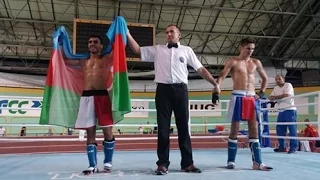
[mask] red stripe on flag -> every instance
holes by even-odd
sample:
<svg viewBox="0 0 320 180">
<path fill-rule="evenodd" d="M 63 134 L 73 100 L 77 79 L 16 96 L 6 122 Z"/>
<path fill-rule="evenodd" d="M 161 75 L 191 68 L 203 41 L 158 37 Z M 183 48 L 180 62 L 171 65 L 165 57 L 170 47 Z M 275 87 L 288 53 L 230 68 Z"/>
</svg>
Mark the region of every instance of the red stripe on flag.
<svg viewBox="0 0 320 180">
<path fill-rule="evenodd" d="M 122 36 L 121 34 L 117 34 L 115 37 L 115 41 L 113 45 L 113 50 L 114 70 L 115 73 L 122 72 L 126 72 L 127 70 L 126 56 L 125 49 L 125 45 L 123 41 Z"/>
<path fill-rule="evenodd" d="M 52 58 L 55 52 L 55 50 L 52 50 L 51 53 L 51 58 L 50 63 L 48 69 L 46 80 L 46 86 L 50 86 L 50 87 L 52 86 L 53 76 L 53 72 L 52 67 L 53 69 L 52 64 Z"/>
<path fill-rule="evenodd" d="M 68 90 L 73 91 L 78 94 L 81 94 L 83 89 L 83 73 L 80 68 L 70 67 L 65 64 L 63 56 L 61 51 L 59 50 L 53 50 L 53 51 L 49 68 L 47 75 L 47 80 L 46 85 L 53 87 L 55 86 L 64 89 Z"/>
</svg>

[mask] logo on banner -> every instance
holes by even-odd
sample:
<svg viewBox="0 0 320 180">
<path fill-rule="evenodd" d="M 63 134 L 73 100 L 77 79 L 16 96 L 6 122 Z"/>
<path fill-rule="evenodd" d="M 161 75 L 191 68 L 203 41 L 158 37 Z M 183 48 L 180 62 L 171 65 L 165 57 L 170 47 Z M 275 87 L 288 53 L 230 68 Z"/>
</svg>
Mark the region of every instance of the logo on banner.
<svg viewBox="0 0 320 180">
<path fill-rule="evenodd" d="M 216 107 L 212 104 L 190 104 L 190 110 L 214 110 L 215 108 Z"/>
<path fill-rule="evenodd" d="M 145 109 L 145 107 L 141 105 L 139 106 L 140 105 L 136 106 L 134 104 L 131 108 L 133 109 L 131 110 L 138 110 Z"/>
<path fill-rule="evenodd" d="M 191 102 L 189 106 L 190 110 L 190 113 L 191 117 L 206 116 L 220 116 L 222 115 L 221 111 L 217 111 L 216 109 L 221 109 L 221 105 L 220 104 L 216 106 L 215 107 L 212 103 L 192 102 Z M 203 111 L 203 110 L 207 110 L 208 111 Z M 198 110 L 200 111 L 197 111 Z"/>
<path fill-rule="evenodd" d="M 0 102 L 0 114 L 3 115 L 37 115 L 35 114 L 35 110 L 38 111 L 39 111 L 37 114 L 41 114 L 40 113 L 39 108 L 40 110 L 42 106 L 42 101 L 38 100 L 26 100 L 8 99 L 1 99 Z M 1 109 L 3 108 L 9 108 L 7 109 Z M 34 110 L 31 110 L 33 109 L 34 107 Z M 13 109 L 10 109 L 11 108 Z"/>
<path fill-rule="evenodd" d="M 145 101 L 147 102 L 137 101 L 132 101 L 131 104 L 131 110 L 133 111 L 125 115 L 125 117 L 147 117 L 149 116 L 149 112 L 147 111 L 142 111 L 144 110 L 149 109 L 149 102 Z M 141 111 L 139 111 L 140 109 Z"/>
</svg>

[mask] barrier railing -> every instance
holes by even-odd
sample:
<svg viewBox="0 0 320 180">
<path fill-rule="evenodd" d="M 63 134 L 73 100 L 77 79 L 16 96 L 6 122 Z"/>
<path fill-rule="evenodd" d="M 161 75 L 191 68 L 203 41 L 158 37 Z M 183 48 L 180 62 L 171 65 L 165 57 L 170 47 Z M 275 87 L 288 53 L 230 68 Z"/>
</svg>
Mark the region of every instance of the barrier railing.
<svg viewBox="0 0 320 180">
<path fill-rule="evenodd" d="M 190 128 L 203 127 L 204 131 L 206 132 L 210 126 L 216 126 L 221 125 L 226 126 L 230 126 L 230 123 L 212 123 L 208 122 L 207 118 L 212 117 L 224 117 L 228 106 L 229 100 L 221 100 L 219 106 L 215 107 L 209 106 L 212 105 L 210 100 L 189 100 L 190 109 L 189 126 L 190 135 L 192 135 Z M 269 108 L 265 105 L 269 100 L 260 100 L 260 106 L 261 112 L 258 119 L 259 123 L 259 132 L 260 138 L 276 138 L 270 135 L 269 125 L 290 124 L 292 123 L 281 123 L 269 122 L 268 117 L 268 112 L 270 111 L 279 110 L 279 108 Z M 313 96 L 319 98 L 313 102 L 309 103 L 299 103 L 295 105 L 295 107 L 310 106 L 316 106 L 315 114 L 317 115 L 317 122 L 311 122 L 312 124 L 316 124 L 320 127 L 320 111 L 319 107 L 320 101 L 320 91 L 314 92 L 306 93 L 282 99 L 282 100 L 286 100 L 292 98 L 311 97 Z M 140 113 L 144 112 L 148 113 L 152 113 L 156 112 L 156 109 L 151 108 L 149 104 L 154 102 L 154 99 L 132 99 L 132 103 L 148 103 L 140 109 L 132 109 L 132 113 Z M 15 106 L 7 107 L 0 104 L 0 111 L 17 110 L 31 111 L 35 114 L 39 115 L 41 108 L 29 107 L 22 105 L 16 104 Z M 5 99 L 37 101 L 42 101 L 42 97 L 32 97 L 10 96 L 2 96 L 1 99 Z M 52 126 L 50 125 L 29 124 L 9 123 L 6 119 L 4 124 L 0 124 L 0 126 L 9 126 L 13 127 L 22 126 Z M 143 126 L 144 127 L 154 127 L 154 124 L 116 124 L 115 127 L 125 127 L 130 128 Z M 202 123 L 192 123 L 191 120 L 193 118 L 197 118 L 206 119 L 206 121 L 202 121 Z M 0 116 L 17 116 L 14 114 L 7 114 L 1 113 Z M 298 122 L 295 124 L 306 124 L 303 122 Z M 172 122 L 171 126 L 175 127 L 176 125 Z M 24 115 L 20 117 L 28 117 Z M 40 116 L 32 116 L 38 118 Z M 136 116 L 137 119 L 141 116 Z M 246 123 L 241 123 L 242 126 Z M 318 130 L 320 135 L 320 128 Z M 281 108 L 287 108 L 286 106 Z M 225 107 L 223 108 L 222 103 Z M 211 109 L 208 107 L 212 107 Z"/>
</svg>

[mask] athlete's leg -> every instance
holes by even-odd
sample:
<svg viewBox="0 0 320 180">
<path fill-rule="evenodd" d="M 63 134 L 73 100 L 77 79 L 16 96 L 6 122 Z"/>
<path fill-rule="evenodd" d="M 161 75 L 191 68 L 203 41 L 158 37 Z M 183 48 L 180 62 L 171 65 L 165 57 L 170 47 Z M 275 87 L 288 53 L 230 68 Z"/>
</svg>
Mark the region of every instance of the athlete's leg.
<svg viewBox="0 0 320 180">
<path fill-rule="evenodd" d="M 95 139 L 96 135 L 96 129 L 95 127 L 91 127 L 86 130 L 87 134 L 87 147 L 86 147 L 89 164 L 89 165 L 88 169 L 84 170 L 83 173 L 83 174 L 88 175 L 94 173 L 98 171 L 97 164 L 97 144 Z"/>
<path fill-rule="evenodd" d="M 97 146 L 95 138 L 96 136 L 96 127 L 95 129 L 96 124 L 94 112 L 94 106 L 92 92 L 90 91 L 84 91 L 80 100 L 80 103 L 78 115 L 75 125 L 75 128 L 80 129 L 86 129 L 87 135 L 87 144 L 86 148 L 89 164 L 89 168 L 83 171 L 84 174 L 90 174 L 95 172 L 98 171 L 97 166 Z"/>
<path fill-rule="evenodd" d="M 237 135 L 239 130 L 239 126 L 241 106 L 241 97 L 236 96 L 232 96 L 229 104 L 227 118 L 228 121 L 231 121 L 231 127 L 228 142 L 228 153 L 227 168 L 232 169 L 236 168 L 235 167 L 235 162 L 237 151 L 238 146 L 237 143 Z"/>
<path fill-rule="evenodd" d="M 230 169 L 234 169 L 235 167 L 235 161 L 237 153 L 238 144 L 237 143 L 237 136 L 239 129 L 239 121 L 236 120 L 231 122 L 231 128 L 228 141 L 228 161 L 227 168 Z"/>
<path fill-rule="evenodd" d="M 112 115 L 111 104 L 110 98 L 107 91 L 105 90 L 99 90 L 98 95 L 94 97 L 95 107 L 96 116 L 98 117 L 98 123 L 102 128 L 104 136 L 103 146 L 104 156 L 105 154 L 104 163 L 104 170 L 108 172 L 110 172 L 112 167 L 112 161 L 115 143 L 115 140 L 114 135 L 112 130 L 114 123 Z"/>
<path fill-rule="evenodd" d="M 258 130 L 258 125 L 257 116 L 259 112 L 256 115 L 256 111 L 252 120 L 248 120 L 248 124 L 249 140 L 249 144 L 252 155 L 253 167 L 253 169 L 258 170 L 263 170 L 268 171 L 274 168 L 267 166 L 262 163 L 261 150 L 261 146 L 259 141 Z"/>
<path fill-rule="evenodd" d="M 110 172 L 112 167 L 113 151 L 114 153 L 115 140 L 112 129 L 112 126 L 108 127 L 104 127 L 103 129 L 104 139 L 103 143 L 104 149 L 104 153 L 105 157 L 104 162 L 104 170 Z"/>
</svg>

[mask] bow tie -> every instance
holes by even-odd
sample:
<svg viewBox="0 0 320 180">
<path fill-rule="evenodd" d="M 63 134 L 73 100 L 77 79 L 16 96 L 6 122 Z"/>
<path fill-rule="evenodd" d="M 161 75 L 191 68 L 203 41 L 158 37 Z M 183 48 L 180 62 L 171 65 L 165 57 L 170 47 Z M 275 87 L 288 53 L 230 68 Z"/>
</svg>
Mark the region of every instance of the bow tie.
<svg viewBox="0 0 320 180">
<path fill-rule="evenodd" d="M 169 44 L 166 46 L 170 49 L 173 47 L 178 48 L 178 44 L 176 43 L 174 44 Z"/>
</svg>

